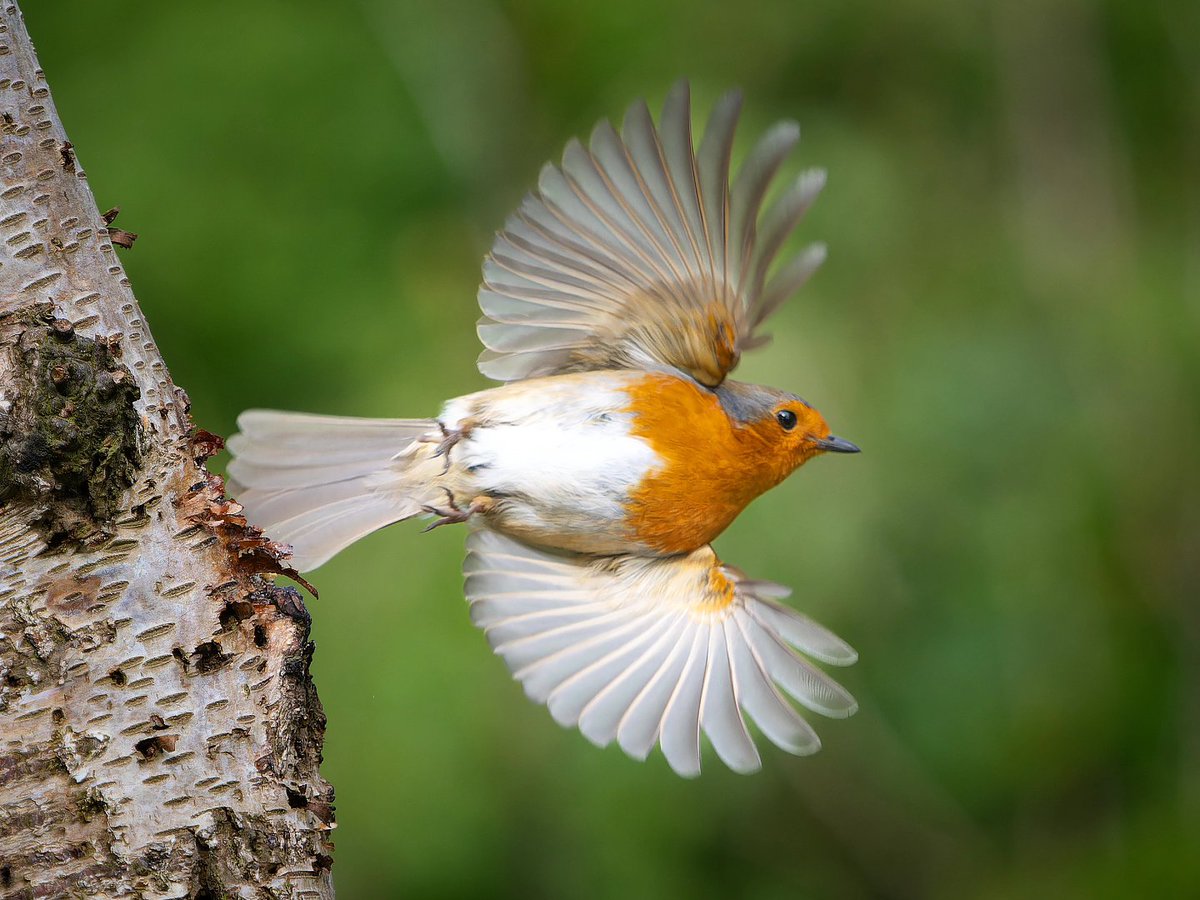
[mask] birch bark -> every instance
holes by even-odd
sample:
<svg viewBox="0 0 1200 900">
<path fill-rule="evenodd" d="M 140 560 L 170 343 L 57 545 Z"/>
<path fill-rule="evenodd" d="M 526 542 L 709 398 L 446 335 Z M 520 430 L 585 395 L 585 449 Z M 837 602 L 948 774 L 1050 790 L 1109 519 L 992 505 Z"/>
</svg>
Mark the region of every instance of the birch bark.
<svg viewBox="0 0 1200 900">
<path fill-rule="evenodd" d="M 273 584 L 270 574 L 285 571 L 281 549 L 247 526 L 203 461 L 221 446 L 218 438 L 191 429 L 187 397 L 171 380 L 112 245 L 130 240 L 100 215 L 73 147 L 66 137 L 16 3 L 0 3 L 0 897 L 332 897 L 332 790 L 318 773 L 325 721 L 310 674 L 309 617 L 297 591 Z"/>
</svg>

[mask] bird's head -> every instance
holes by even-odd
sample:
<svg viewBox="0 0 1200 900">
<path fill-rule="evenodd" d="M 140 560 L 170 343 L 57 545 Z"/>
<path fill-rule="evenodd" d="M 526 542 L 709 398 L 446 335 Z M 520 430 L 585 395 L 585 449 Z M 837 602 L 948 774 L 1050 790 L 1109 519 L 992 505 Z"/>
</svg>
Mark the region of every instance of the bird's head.
<svg viewBox="0 0 1200 900">
<path fill-rule="evenodd" d="M 776 484 L 798 467 L 816 455 L 829 452 L 842 453 L 857 453 L 860 449 L 851 442 L 833 435 L 823 416 L 801 397 L 769 387 L 727 381 L 716 390 L 721 403 L 746 447 L 771 484 Z"/>
</svg>

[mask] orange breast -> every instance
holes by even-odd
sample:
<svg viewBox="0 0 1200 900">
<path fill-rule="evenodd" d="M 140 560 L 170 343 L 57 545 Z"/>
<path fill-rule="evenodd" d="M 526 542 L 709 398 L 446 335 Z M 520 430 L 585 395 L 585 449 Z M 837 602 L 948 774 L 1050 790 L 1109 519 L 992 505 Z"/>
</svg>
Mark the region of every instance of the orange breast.
<svg viewBox="0 0 1200 900">
<path fill-rule="evenodd" d="M 766 443 L 750 429 L 738 427 L 729 419 L 715 394 L 687 380 L 664 374 L 648 375 L 629 390 L 633 434 L 647 441 L 662 461 L 662 466 L 648 474 L 632 493 L 627 508 L 628 522 L 634 537 L 649 548 L 664 554 L 690 552 L 709 543 L 732 522 L 751 500 L 776 483 L 786 474 Z"/>
</svg>

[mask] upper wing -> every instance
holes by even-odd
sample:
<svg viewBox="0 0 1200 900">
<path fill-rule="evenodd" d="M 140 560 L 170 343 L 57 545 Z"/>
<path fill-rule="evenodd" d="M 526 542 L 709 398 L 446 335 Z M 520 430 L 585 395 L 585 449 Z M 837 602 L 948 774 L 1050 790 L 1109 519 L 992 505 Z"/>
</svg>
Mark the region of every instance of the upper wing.
<svg viewBox="0 0 1200 900">
<path fill-rule="evenodd" d="M 548 163 L 541 171 L 538 187 L 508 220 L 484 263 L 479 302 L 484 315 L 477 330 L 486 349 L 478 362 L 482 373 L 501 382 L 587 369 L 674 366 L 709 386 L 717 386 L 736 365 L 741 351 L 764 341 L 753 330 L 809 277 L 824 258 L 824 245 L 812 245 L 767 278 L 768 267 L 825 182 L 824 171 L 812 170 L 799 175 L 760 218 L 760 210 L 770 181 L 800 135 L 796 123 L 779 122 L 760 139 L 730 184 L 730 156 L 741 96 L 732 91 L 717 103 L 696 153 L 692 142 L 689 84 L 680 81 L 668 95 L 657 130 L 643 101 L 629 108 L 620 137 L 607 120 L 596 125 L 588 148 L 573 139 L 566 147 L 561 168 Z"/>
<path fill-rule="evenodd" d="M 737 772 L 759 769 L 760 759 L 741 714 L 746 712 L 773 743 L 797 755 L 819 750 L 819 738 L 778 688 L 812 711 L 833 717 L 848 717 L 858 706 L 846 691 L 796 651 L 833 665 L 848 665 L 858 658 L 851 648 L 817 623 L 774 601 L 790 592 L 778 585 L 752 581 L 720 563 L 710 547 L 672 558 L 617 557 L 599 559 L 560 555 L 540 550 L 489 530 L 477 530 L 469 537 L 465 573 L 472 618 L 533 699 L 547 704 L 554 718 L 564 726 L 577 725 L 587 738 L 602 747 L 615 739 L 627 754 L 643 760 L 657 741 L 674 771 L 688 777 L 700 772 L 700 733 L 706 733 L 720 758 Z"/>
</svg>

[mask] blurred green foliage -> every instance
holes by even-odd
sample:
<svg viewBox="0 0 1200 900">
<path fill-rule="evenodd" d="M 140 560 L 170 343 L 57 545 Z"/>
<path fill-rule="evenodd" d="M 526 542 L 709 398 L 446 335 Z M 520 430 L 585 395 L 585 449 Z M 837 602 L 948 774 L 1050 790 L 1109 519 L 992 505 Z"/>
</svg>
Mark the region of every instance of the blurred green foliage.
<svg viewBox="0 0 1200 900">
<path fill-rule="evenodd" d="M 27 1 L 26 14 L 62 115 L 102 207 L 121 205 L 121 225 L 142 235 L 123 260 L 176 380 L 190 392 L 198 424 L 225 434 L 248 405 L 380 416 L 432 415 L 444 398 L 485 386 L 474 369 L 477 268 L 493 231 L 565 140 L 644 95 L 655 105 L 678 75 L 691 76 L 701 111 L 729 84 L 747 91 L 743 139 L 783 115 L 803 122 L 801 164 L 827 166 L 831 182 L 801 232 L 830 242 L 829 263 L 776 320 L 774 346 L 746 361 L 740 376 L 800 391 L 865 453 L 817 461 L 754 505 L 718 543 L 723 555 L 756 575 L 796 586 L 794 603 L 857 645 L 862 661 L 843 678 L 863 707 L 851 721 L 819 723 L 826 750 L 799 761 L 768 748 L 762 774 L 738 778 L 710 758 L 698 782 L 676 779 L 657 755 L 643 765 L 592 747 L 528 702 L 467 619 L 459 580 L 462 532 L 397 527 L 366 539 L 315 575 L 316 678 L 330 720 L 325 771 L 338 790 L 337 879 L 341 897 L 1176 897 L 1200 895 L 1200 193 L 1200 4 L 1159 0 L 804 2 L 461 0 L 152 4 Z"/>
</svg>

